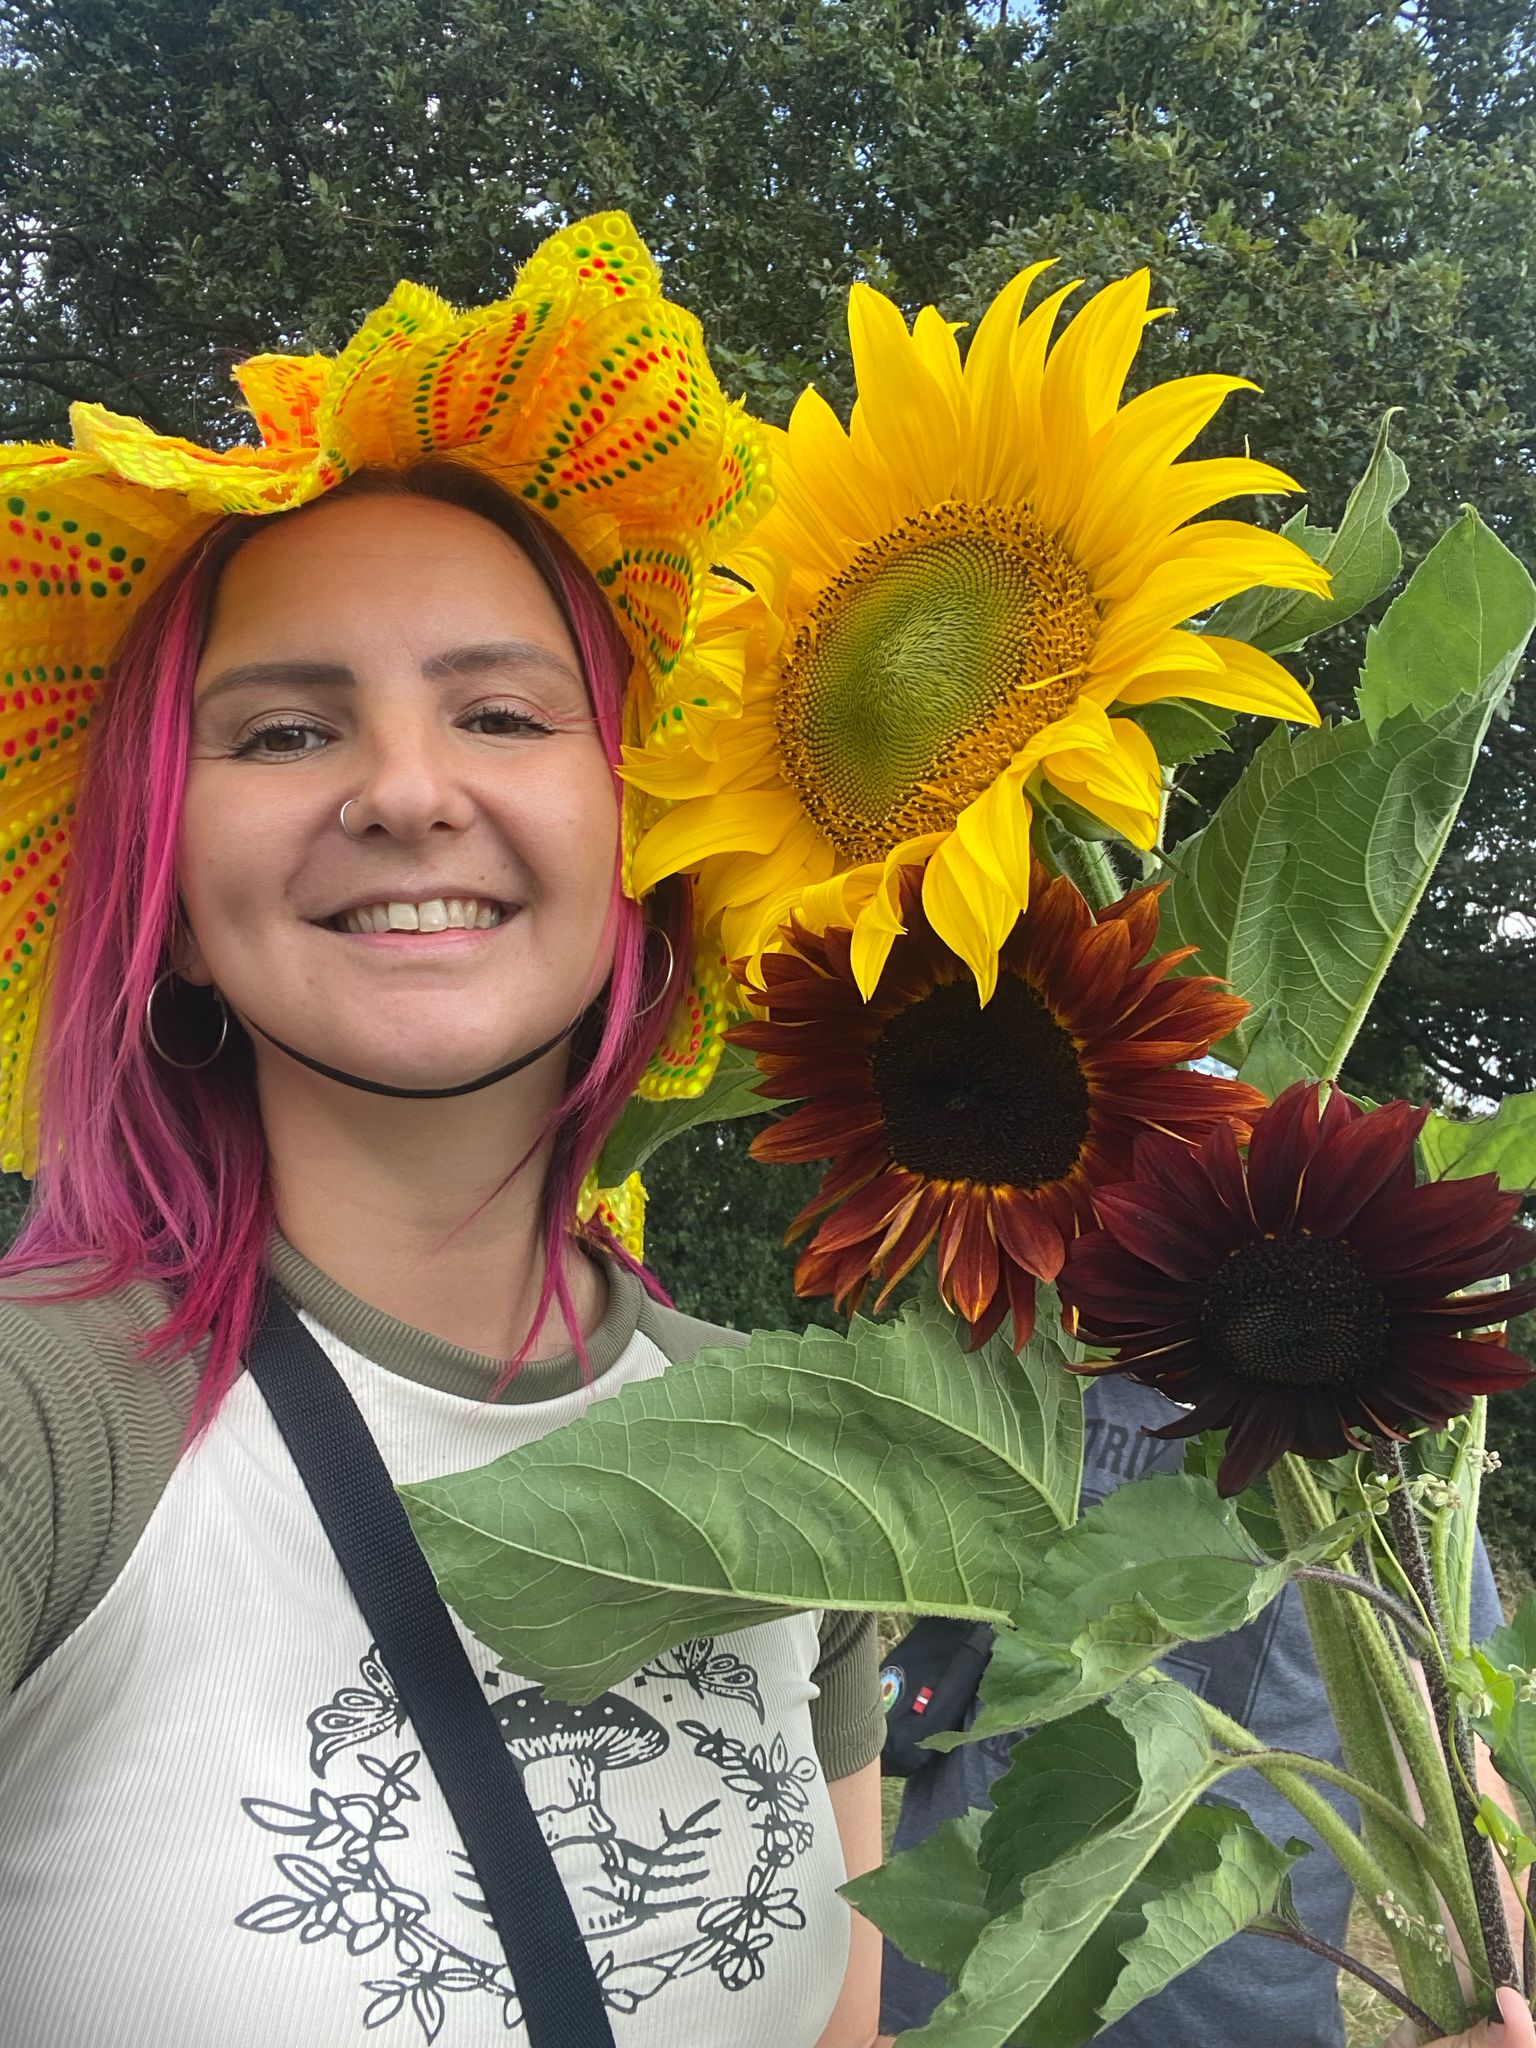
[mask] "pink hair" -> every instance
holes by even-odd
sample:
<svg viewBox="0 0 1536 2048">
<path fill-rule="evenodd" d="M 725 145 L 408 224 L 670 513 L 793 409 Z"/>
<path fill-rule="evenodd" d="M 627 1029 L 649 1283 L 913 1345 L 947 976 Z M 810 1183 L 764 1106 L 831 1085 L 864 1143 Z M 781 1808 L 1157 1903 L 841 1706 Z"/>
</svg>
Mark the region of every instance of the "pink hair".
<svg viewBox="0 0 1536 2048">
<path fill-rule="evenodd" d="M 195 674 L 222 570 L 265 518 L 222 519 L 168 572 L 123 639 L 91 735 L 51 979 L 42 1085 L 41 1162 L 29 1210 L 0 1275 L 82 1263 L 48 1298 L 85 1299 L 141 1278 L 167 1285 L 173 1308 L 146 1345 L 148 1357 L 180 1356 L 207 1336 L 210 1350 L 194 1413 L 194 1429 L 207 1423 L 236 1377 L 263 1297 L 274 1215 L 249 1042 L 234 1028 L 222 1056 L 201 1071 L 175 1070 L 152 1053 L 144 1027 L 150 991 L 168 963 L 179 914 L 176 866 Z M 667 1025 L 665 964 L 648 952 L 641 908 L 624 897 L 616 870 L 609 923 L 614 951 L 609 981 L 572 1038 L 568 1091 L 544 1134 L 551 1146 L 540 1200 L 545 1267 L 533 1328 L 505 1377 L 512 1378 L 556 1300 L 583 1349 L 566 1275 L 566 1251 L 580 1187 Z M 330 495 L 414 495 L 455 504 L 490 520 L 518 544 L 560 603 L 579 653 L 615 785 L 630 655 L 610 606 L 585 567 L 553 530 L 486 475 L 439 458 L 402 472 L 362 472 Z M 653 901 L 653 917 L 670 939 L 677 987 L 689 973 L 691 920 L 685 892 Z M 631 1262 L 602 1232 L 588 1231 L 609 1252 Z"/>
</svg>

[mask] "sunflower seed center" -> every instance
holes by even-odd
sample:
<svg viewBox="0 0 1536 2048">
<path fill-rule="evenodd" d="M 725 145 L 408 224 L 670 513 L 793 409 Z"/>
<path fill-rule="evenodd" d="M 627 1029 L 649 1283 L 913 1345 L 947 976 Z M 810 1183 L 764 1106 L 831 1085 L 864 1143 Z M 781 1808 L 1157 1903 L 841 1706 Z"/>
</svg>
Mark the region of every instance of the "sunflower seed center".
<svg viewBox="0 0 1536 2048">
<path fill-rule="evenodd" d="M 1386 1359 L 1390 1320 L 1386 1302 L 1356 1251 L 1344 1239 L 1315 1237 L 1301 1233 L 1242 1244 L 1217 1270 L 1208 1286 L 1201 1313 L 1206 1344 L 1228 1373 L 1247 1381 L 1296 1387 L 1351 1388 L 1368 1380 Z"/>
<path fill-rule="evenodd" d="M 846 571 L 826 588 L 798 634 L 782 675 L 775 713 L 782 768 L 813 820 L 846 860 L 877 860 L 901 840 L 952 825 L 959 811 L 989 786 L 1030 737 L 1069 710 L 1078 693 L 1100 619 L 1085 576 L 1062 545 L 1029 512 L 952 504 L 930 507 L 861 551 Z"/>
<path fill-rule="evenodd" d="M 870 1050 L 872 1080 L 884 1114 L 888 1143 L 895 1161 L 926 1178 L 1030 1189 L 1062 1179 L 1076 1164 L 1089 1130 L 1089 1093 L 1075 1043 L 1030 984 L 1004 971 L 992 1001 L 983 1009 L 971 977 L 937 986 L 889 1019 Z"/>
</svg>

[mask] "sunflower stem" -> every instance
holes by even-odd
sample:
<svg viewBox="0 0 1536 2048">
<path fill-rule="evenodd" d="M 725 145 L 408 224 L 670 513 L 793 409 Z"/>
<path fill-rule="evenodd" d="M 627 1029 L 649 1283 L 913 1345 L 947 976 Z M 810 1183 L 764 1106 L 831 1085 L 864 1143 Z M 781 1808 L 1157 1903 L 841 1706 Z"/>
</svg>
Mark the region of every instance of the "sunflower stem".
<svg viewBox="0 0 1536 2048">
<path fill-rule="evenodd" d="M 1102 910 L 1119 900 L 1124 891 L 1106 848 L 1100 842 L 1081 840 L 1063 829 L 1048 832 L 1048 845 L 1062 872 L 1078 889 L 1093 909 Z"/>
<path fill-rule="evenodd" d="M 1250 1923 L 1247 1932 L 1289 1942 L 1330 1962 L 1335 1968 L 1351 1974 L 1415 2022 L 1427 2036 L 1438 2032 L 1437 2022 L 1403 1991 L 1358 1958 L 1294 1923 L 1271 1921 Z"/>
<path fill-rule="evenodd" d="M 1373 1581 L 1319 1565 L 1307 1565 L 1299 1568 L 1295 1575 L 1298 1579 L 1331 1586 L 1354 1594 L 1379 1607 L 1394 1620 L 1400 1630 L 1416 1641 L 1430 1640 L 1426 1626 L 1407 1604 Z"/>
<path fill-rule="evenodd" d="M 1298 1589 L 1348 1770 L 1407 1820 L 1412 1815 L 1388 1702 L 1400 1688 L 1406 1695 L 1409 1682 L 1396 1663 L 1377 1614 L 1354 1593 L 1303 1580 Z M 1366 1849 L 1383 1874 L 1377 1889 L 1367 1894 L 1354 1870 L 1345 1864 L 1364 1903 L 1388 1934 L 1406 1991 L 1424 2008 L 1452 2021 L 1448 2033 L 1468 2023 L 1460 1985 L 1450 1953 L 1436 1954 L 1419 1929 L 1440 1926 L 1440 1893 L 1423 1859 L 1395 1826 L 1388 1826 L 1371 1803 L 1362 1803 L 1361 1832 Z M 1270 1469 L 1271 1492 L 1286 1541 L 1294 1549 L 1335 1519 L 1331 1505 L 1303 1461 L 1291 1454 Z M 1446 1901 L 1465 1943 L 1464 1916 L 1475 1939 L 1478 1921 L 1470 1891 L 1452 1858 L 1441 1863 L 1449 1891 Z M 1415 1926 L 1402 1926 L 1388 1910 L 1388 1893 Z M 1424 1801 L 1428 1833 L 1435 1840 L 1435 1804 Z M 1411 1706 L 1422 1731 L 1423 1711 L 1416 1695 Z"/>
<path fill-rule="evenodd" d="M 1383 1625 L 1378 1614 L 1355 1598 L 1339 1600 L 1334 1611 L 1351 1637 L 1364 1680 L 1386 1714 L 1389 1731 L 1402 1755 L 1393 1762 L 1405 1763 L 1428 1828 L 1434 1840 L 1455 1840 L 1459 1824 L 1440 1748 L 1426 1722 L 1421 1694 L 1413 1679 L 1398 1629 Z M 1478 1908 L 1468 1872 L 1460 1862 L 1452 1863 L 1456 1888 L 1445 1896 L 1468 1955 L 1481 1954 Z M 1335 1511 L 1304 1461 L 1290 1457 L 1281 1483 L 1293 1486 L 1311 1527 L 1327 1527 Z M 1429 1617 L 1390 1545 L 1384 1552 L 1403 1582 L 1403 1605 L 1414 1618 L 1414 1641 L 1435 1648 L 1437 1643 Z M 1396 1770 L 1394 1784 L 1401 1786 L 1401 1769 Z M 1364 1582 L 1376 1586 L 1374 1576 Z"/>
<path fill-rule="evenodd" d="M 1449 1682 L 1447 1657 L 1433 1572 L 1424 1546 L 1413 1500 L 1409 1493 L 1400 1445 L 1375 1435 L 1371 1443 L 1377 1469 L 1388 1482 L 1388 1515 L 1395 1551 L 1417 1594 L 1436 1637 L 1423 1666 L 1477 1904 L 1489 1973 L 1495 1986 L 1520 1984 L 1493 1848 L 1488 1836 L 1478 1826 L 1475 1755 L 1470 1732 Z"/>
</svg>

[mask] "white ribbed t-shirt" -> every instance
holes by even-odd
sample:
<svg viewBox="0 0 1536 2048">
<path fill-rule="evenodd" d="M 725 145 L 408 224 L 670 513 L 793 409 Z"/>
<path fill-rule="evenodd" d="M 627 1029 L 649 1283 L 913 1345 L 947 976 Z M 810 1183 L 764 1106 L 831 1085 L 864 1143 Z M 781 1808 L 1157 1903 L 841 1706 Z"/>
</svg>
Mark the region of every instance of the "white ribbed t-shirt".
<svg viewBox="0 0 1536 2048">
<path fill-rule="evenodd" d="M 290 1458 L 253 1381 L 240 1378 L 202 1441 L 180 1461 L 111 1589 L 0 1709 L 0 2042 L 10 2048 L 521 2048 L 528 2041 L 509 1975 L 440 1794 Z M 461 1628 L 569 1891 L 604 1990 L 617 2048 L 814 2048 L 839 1992 L 849 1943 L 840 1846 L 810 1727 L 819 1618 L 804 1614 L 682 1646 L 579 1710 L 510 1673 Z M 347 1382 L 397 1483 L 482 1464 L 575 1418 L 590 1401 L 666 1369 L 664 1353 L 638 1329 L 598 1384 L 507 1405 L 467 1399 L 379 1367 L 306 1314 L 305 1321 Z"/>
</svg>

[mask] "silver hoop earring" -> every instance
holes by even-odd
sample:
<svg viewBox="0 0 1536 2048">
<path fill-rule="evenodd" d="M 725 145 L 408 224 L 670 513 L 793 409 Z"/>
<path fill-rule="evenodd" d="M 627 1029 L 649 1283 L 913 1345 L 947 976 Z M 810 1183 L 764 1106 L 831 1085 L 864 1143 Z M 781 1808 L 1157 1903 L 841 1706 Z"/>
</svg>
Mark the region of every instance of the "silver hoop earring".
<svg viewBox="0 0 1536 2048">
<path fill-rule="evenodd" d="M 676 968 L 676 955 L 669 934 L 659 927 L 652 927 L 666 946 L 668 954 L 668 966 L 662 985 L 655 997 L 641 1010 L 636 1013 L 636 1022 L 646 1017 L 659 1007 L 670 991 Z"/>
<path fill-rule="evenodd" d="M 228 1036 L 229 1014 L 227 1006 L 218 990 L 213 992 L 220 1010 L 220 1029 L 218 1039 L 211 1052 L 201 1061 L 185 1062 L 174 1058 L 166 1052 L 156 1036 L 153 1018 L 153 1003 L 163 984 L 175 978 L 175 970 L 167 970 L 155 979 L 146 1004 L 145 1016 L 146 1034 L 153 1051 L 164 1063 L 183 1071 L 198 1071 L 211 1065 L 222 1053 Z"/>
<path fill-rule="evenodd" d="M 339 815 L 339 822 L 342 830 L 347 837 L 355 841 L 360 841 L 363 835 L 351 831 L 346 824 L 346 812 L 359 799 L 353 798 L 348 800 L 342 805 Z"/>
</svg>

